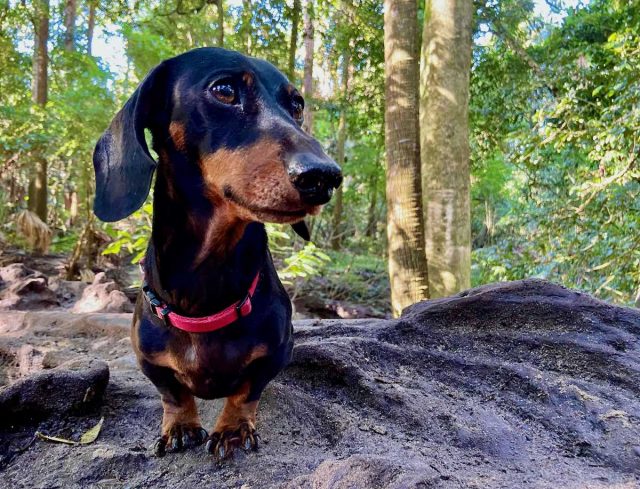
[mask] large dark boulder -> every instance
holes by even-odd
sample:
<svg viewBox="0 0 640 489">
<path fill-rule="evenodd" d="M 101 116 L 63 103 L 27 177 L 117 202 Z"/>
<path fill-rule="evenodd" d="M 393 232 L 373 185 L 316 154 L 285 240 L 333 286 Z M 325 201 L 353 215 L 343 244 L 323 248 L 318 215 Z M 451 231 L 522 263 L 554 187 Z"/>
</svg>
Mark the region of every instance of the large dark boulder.
<svg viewBox="0 0 640 489">
<path fill-rule="evenodd" d="M 15 425 L 38 422 L 53 416 L 60 417 L 85 414 L 101 402 L 109 379 L 109 367 L 103 360 L 89 360 L 81 358 L 65 362 L 53 368 L 44 369 L 16 381 L 7 386 L 0 388 L 0 427 L 9 427 Z"/>
<path fill-rule="evenodd" d="M 0 485 L 87 487 L 112 483 L 130 487 L 445 488 L 640 488 L 640 310 L 617 307 L 544 281 L 528 280 L 476 288 L 454 297 L 415 304 L 398 320 L 301 321 L 294 324 L 296 345 L 292 364 L 268 387 L 261 402 L 258 423 L 262 439 L 261 450 L 218 466 L 200 448 L 160 459 L 151 457 L 149 448 L 159 428 L 161 409 L 156 391 L 139 371 L 126 345 L 128 315 L 91 315 L 79 323 L 78 316 L 32 316 L 23 325 L 7 328 L 8 333 L 29 339 L 37 349 L 57 338 L 74 339 L 65 347 L 102 356 L 108 361 L 112 375 L 105 397 L 103 432 L 94 446 L 68 447 L 38 444 L 20 455 L 0 473 Z M 222 403 L 200 402 L 199 407 L 206 427 L 210 429 Z"/>
</svg>

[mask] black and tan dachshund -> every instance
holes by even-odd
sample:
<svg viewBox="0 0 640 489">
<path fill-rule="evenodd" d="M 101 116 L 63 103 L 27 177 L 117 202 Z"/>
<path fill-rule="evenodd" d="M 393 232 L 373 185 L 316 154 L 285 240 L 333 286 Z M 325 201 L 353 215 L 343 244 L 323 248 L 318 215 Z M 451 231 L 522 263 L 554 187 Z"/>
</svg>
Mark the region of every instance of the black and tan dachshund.
<svg viewBox="0 0 640 489">
<path fill-rule="evenodd" d="M 292 350 L 291 303 L 277 275 L 267 245 L 264 222 L 291 223 L 299 234 L 308 238 L 303 218 L 319 211 L 342 181 L 341 169 L 323 152 L 318 142 L 301 129 L 304 100 L 282 73 L 268 62 L 219 48 L 199 48 L 163 62 L 149 73 L 97 143 L 94 154 L 96 181 L 95 215 L 107 222 L 123 219 L 142 206 L 150 190 L 153 173 L 157 170 L 154 188 L 152 233 L 143 266 L 145 284 L 136 306 L 131 339 L 141 369 L 160 392 L 163 409 L 161 435 L 154 448 L 159 456 L 206 442 L 206 450 L 219 458 L 227 458 L 237 446 L 247 450 L 257 448 L 256 413 L 262 390 L 290 361 Z M 205 399 L 226 398 L 222 412 L 208 434 L 201 422 L 193 396 Z M 153 159 L 145 141 L 145 130 L 150 131 L 158 161 Z"/>
</svg>

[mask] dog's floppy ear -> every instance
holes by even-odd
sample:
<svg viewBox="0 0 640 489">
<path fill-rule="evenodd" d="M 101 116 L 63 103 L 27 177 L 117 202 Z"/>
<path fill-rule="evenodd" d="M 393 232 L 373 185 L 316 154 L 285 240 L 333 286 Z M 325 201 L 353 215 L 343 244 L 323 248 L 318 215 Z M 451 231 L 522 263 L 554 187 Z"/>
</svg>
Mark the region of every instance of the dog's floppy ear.
<svg viewBox="0 0 640 489">
<path fill-rule="evenodd" d="M 109 127 L 98 141 L 93 154 L 93 161 L 96 179 L 96 194 L 94 204 L 94 212 L 103 221 L 111 222 L 125 218 L 141 207 L 149 193 L 152 177 L 157 164 L 151 155 L 145 141 L 145 129 L 157 125 L 157 121 L 153 121 L 154 114 L 159 114 L 166 104 L 163 74 L 165 70 L 161 64 L 149 73 L 123 107 L 114 118 Z"/>
<path fill-rule="evenodd" d="M 305 221 L 303 220 L 298 222 L 291 225 L 292 229 L 304 240 L 306 241 L 310 241 L 310 232 L 308 227 Z"/>
</svg>

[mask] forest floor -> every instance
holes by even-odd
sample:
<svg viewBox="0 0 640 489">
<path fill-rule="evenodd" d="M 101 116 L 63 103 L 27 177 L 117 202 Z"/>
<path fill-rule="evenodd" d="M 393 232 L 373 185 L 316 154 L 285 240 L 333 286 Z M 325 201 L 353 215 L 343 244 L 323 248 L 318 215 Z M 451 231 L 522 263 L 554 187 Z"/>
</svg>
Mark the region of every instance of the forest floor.
<svg viewBox="0 0 640 489">
<path fill-rule="evenodd" d="M 160 429 L 161 407 L 156 391 L 137 368 L 129 343 L 129 313 L 74 314 L 64 310 L 0 312 L 0 411 L 0 487 L 49 488 L 103 487 L 160 488 L 228 487 L 401 488 L 637 488 L 640 479 L 640 311 L 613 306 L 547 282 L 532 280 L 481 287 L 448 299 L 429 301 L 411 307 L 400 320 L 296 320 L 294 362 L 267 388 L 259 410 L 260 449 L 254 453 L 237 452 L 233 459 L 218 465 L 201 447 L 157 459 L 149 450 Z M 103 427 L 95 442 L 77 447 L 33 439 L 36 432 L 76 439 L 103 417 Z M 222 402 L 202 402 L 198 403 L 203 420 L 210 428 Z"/>
<path fill-rule="evenodd" d="M 115 304 L 108 304 L 109 298 L 113 302 L 118 294 L 111 291 L 118 291 L 127 296 L 132 305 L 135 301 L 141 277 L 138 265 L 130 264 L 129 258 L 98 257 L 100 264 L 90 271 L 83 268 L 80 279 L 64 280 L 65 267 L 69 260 L 69 253 L 35 255 L 16 248 L 0 248 L 0 268 L 22 265 L 25 271 L 11 271 L 10 281 L 14 282 L 18 278 L 40 277 L 44 279 L 43 287 L 37 290 L 26 290 L 17 294 L 25 297 L 18 308 L 23 310 L 56 309 L 73 309 L 83 296 L 93 294 L 93 298 L 76 307 L 76 312 L 129 312 L 131 309 L 120 296 Z M 332 259 L 319 274 L 286 281 L 285 286 L 293 302 L 295 319 L 331 319 L 390 318 L 389 285 L 384 262 L 378 258 L 369 256 L 347 255 L 332 251 Z M 0 309 L 16 309 L 15 304 L 3 303 L 3 295 L 7 295 L 9 287 L 19 288 L 19 284 L 3 284 L 0 280 Z M 85 292 L 100 271 L 105 272 L 99 278 L 100 287 L 94 287 Z M 50 289 L 51 293 L 47 297 L 43 289 Z M 17 272 L 21 277 L 13 277 Z"/>
</svg>

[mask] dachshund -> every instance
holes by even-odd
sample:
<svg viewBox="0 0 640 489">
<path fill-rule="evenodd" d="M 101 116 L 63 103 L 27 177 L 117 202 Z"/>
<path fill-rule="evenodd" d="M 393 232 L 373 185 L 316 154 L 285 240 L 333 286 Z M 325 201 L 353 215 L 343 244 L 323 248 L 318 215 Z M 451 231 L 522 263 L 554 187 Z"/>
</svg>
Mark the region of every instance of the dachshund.
<svg viewBox="0 0 640 489">
<path fill-rule="evenodd" d="M 153 449 L 158 456 L 203 444 L 217 460 L 228 458 L 237 447 L 247 451 L 257 449 L 256 414 L 263 389 L 292 359 L 292 304 L 278 277 L 268 247 L 264 222 L 291 224 L 296 232 L 308 240 L 304 216 L 317 214 L 343 180 L 340 167 L 324 152 L 318 142 L 302 130 L 304 102 L 301 94 L 271 63 L 220 48 L 199 48 L 166 60 L 150 71 L 98 141 L 93 157 L 96 180 L 95 213 L 102 221 L 112 222 L 125 218 L 141 207 L 148 196 L 155 171 L 151 236 L 142 266 L 144 281 L 134 312 L 131 340 L 140 368 L 159 391 L 163 409 L 161 433 Z M 225 398 L 223 410 L 209 431 L 204 429 L 194 398 L 208 399 Z M 144 132 L 149 131 L 157 162 L 149 151 Z"/>
</svg>

